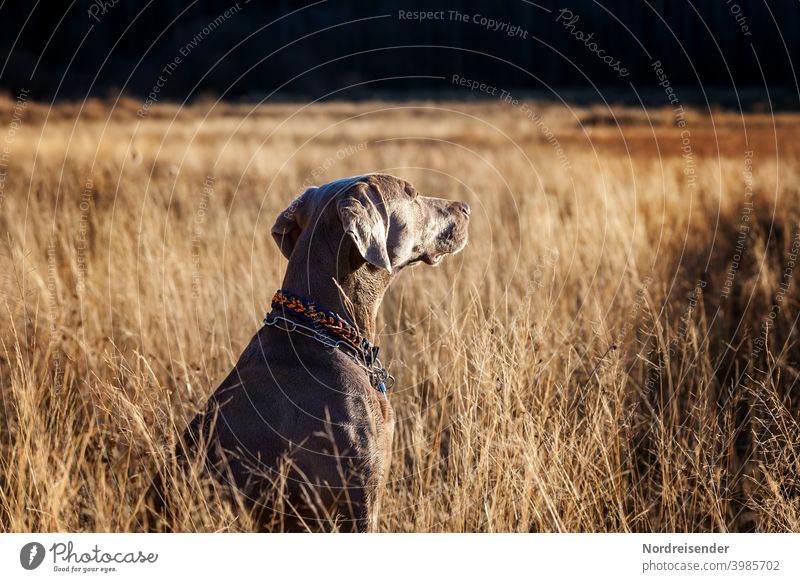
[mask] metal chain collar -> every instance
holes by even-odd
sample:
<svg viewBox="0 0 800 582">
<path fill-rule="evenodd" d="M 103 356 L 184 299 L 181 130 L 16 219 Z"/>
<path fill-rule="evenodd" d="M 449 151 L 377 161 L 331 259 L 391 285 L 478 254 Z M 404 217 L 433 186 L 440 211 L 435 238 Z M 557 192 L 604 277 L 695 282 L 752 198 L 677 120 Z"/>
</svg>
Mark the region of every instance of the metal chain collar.
<svg viewBox="0 0 800 582">
<path fill-rule="evenodd" d="M 364 338 L 360 343 L 362 347 L 344 339 L 338 339 L 330 336 L 320 329 L 316 329 L 284 316 L 269 313 L 265 315 L 264 324 L 291 333 L 297 333 L 315 340 L 328 347 L 336 349 L 343 349 L 369 376 L 371 384 L 385 396 L 388 389 L 394 386 L 395 379 L 382 364 L 378 356 L 378 348 L 374 347 Z M 286 305 L 273 298 L 273 309 L 286 309 Z M 276 295 L 277 299 L 280 293 L 284 297 L 289 295 L 280 290 Z M 305 301 L 305 305 L 313 308 L 313 303 Z M 301 317 L 306 315 L 302 312 L 297 312 Z M 345 325 L 349 325 L 340 318 L 336 316 Z M 297 298 L 297 303 L 302 305 L 301 300 Z M 357 333 L 354 328 L 352 333 Z"/>
</svg>

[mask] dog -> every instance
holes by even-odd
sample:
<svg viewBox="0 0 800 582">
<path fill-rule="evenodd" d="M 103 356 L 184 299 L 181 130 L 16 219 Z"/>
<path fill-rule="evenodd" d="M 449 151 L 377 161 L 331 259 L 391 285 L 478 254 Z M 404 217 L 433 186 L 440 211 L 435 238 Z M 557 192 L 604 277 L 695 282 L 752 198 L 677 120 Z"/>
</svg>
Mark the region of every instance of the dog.
<svg viewBox="0 0 800 582">
<path fill-rule="evenodd" d="M 235 366 L 185 432 L 183 455 L 201 459 L 204 468 L 243 495 L 264 531 L 375 531 L 392 449 L 394 415 L 386 393 L 392 380 L 373 345 L 378 310 L 387 287 L 398 273 L 415 264 L 437 265 L 444 257 L 461 251 L 467 243 L 470 209 L 467 203 L 423 196 L 408 182 L 388 174 L 367 174 L 307 189 L 278 216 L 270 232 L 288 263 L 281 290 L 276 293 L 264 325 L 250 341 Z M 281 510 L 265 499 L 280 486 L 283 490 Z"/>
</svg>

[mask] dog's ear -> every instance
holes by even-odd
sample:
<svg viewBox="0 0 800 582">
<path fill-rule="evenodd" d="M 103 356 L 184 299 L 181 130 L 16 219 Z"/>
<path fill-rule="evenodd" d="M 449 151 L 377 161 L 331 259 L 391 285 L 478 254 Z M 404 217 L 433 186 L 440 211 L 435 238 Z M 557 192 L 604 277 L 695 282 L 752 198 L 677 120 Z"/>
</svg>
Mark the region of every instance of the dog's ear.
<svg viewBox="0 0 800 582">
<path fill-rule="evenodd" d="M 345 234 L 350 236 L 363 259 L 373 265 L 392 273 L 392 268 L 389 257 L 387 247 L 388 217 L 385 217 L 386 210 L 380 193 L 361 181 L 343 193 L 337 203 L 337 210 L 344 229 Z"/>
<path fill-rule="evenodd" d="M 272 236 L 284 256 L 288 259 L 291 255 L 303 229 L 305 221 L 302 218 L 311 191 L 317 189 L 312 187 L 307 189 L 284 210 L 280 213 L 271 229 Z"/>
</svg>

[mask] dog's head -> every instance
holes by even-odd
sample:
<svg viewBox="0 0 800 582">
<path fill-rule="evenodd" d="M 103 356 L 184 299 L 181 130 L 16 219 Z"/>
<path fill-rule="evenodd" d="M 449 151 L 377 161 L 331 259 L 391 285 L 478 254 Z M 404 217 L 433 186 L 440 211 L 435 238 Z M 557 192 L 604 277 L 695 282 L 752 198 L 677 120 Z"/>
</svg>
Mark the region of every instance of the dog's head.
<svg viewBox="0 0 800 582">
<path fill-rule="evenodd" d="M 313 243 L 341 246 L 350 242 L 357 253 L 356 259 L 391 273 L 421 261 L 436 266 L 444 256 L 461 251 L 467 243 L 470 208 L 466 203 L 422 196 L 410 183 L 390 175 L 375 174 L 336 181 L 321 187 L 309 188 L 279 215 L 272 229 L 272 235 L 284 255 L 289 259 L 295 251 L 312 252 Z"/>
</svg>

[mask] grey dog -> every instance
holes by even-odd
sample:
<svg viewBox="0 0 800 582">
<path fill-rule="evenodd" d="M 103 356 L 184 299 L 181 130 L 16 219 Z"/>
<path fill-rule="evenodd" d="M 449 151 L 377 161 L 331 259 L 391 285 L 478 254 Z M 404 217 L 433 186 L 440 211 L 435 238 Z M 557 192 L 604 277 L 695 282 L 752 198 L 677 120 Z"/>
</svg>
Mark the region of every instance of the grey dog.
<svg viewBox="0 0 800 582">
<path fill-rule="evenodd" d="M 235 488 L 256 511 L 261 528 L 302 531 L 367 531 L 376 529 L 382 491 L 385 487 L 393 437 L 394 415 L 385 391 L 386 374 L 368 341 L 354 351 L 313 322 L 273 304 L 273 311 L 245 349 L 238 362 L 187 429 L 183 454 L 201 458 L 205 469 Z M 390 281 L 404 268 L 422 262 L 435 266 L 445 256 L 462 250 L 467 242 L 470 209 L 466 203 L 421 196 L 409 182 L 385 174 L 369 174 L 306 189 L 276 220 L 271 233 L 288 262 L 282 290 L 319 309 L 337 314 L 329 317 L 344 322 L 340 326 L 369 340 L 375 337 L 377 311 Z M 264 502 L 280 483 L 284 496 L 278 513 L 274 501 Z"/>
</svg>

